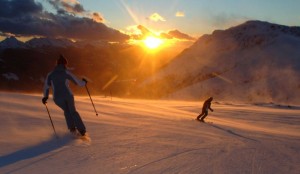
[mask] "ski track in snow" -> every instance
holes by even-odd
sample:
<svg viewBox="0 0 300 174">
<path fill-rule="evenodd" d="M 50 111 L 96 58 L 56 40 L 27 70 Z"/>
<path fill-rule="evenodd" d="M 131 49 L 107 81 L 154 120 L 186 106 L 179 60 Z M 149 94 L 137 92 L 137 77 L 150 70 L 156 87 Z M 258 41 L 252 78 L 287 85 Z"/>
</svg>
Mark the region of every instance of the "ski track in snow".
<svg viewBox="0 0 300 174">
<path fill-rule="evenodd" d="M 0 92 L 0 116 L 1 120 L 0 133 L 1 137 L 6 137 L 0 139 L 0 173 L 104 173 L 136 174 L 141 173 L 196 173 L 223 173 L 228 174 L 237 173 L 289 173 L 296 174 L 300 173 L 300 159 L 299 155 L 300 149 L 300 108 L 296 107 L 292 109 L 244 104 L 235 105 L 221 104 L 213 104 L 214 112 L 210 112 L 206 119 L 214 124 L 201 123 L 194 120 L 201 109 L 202 101 L 197 102 L 153 100 L 135 100 L 114 98 L 92 97 L 100 116 L 96 117 L 88 97 L 75 97 L 77 109 L 86 125 L 91 141 L 84 141 L 80 139 L 75 139 L 67 133 L 63 112 L 49 99 L 48 105 L 59 139 L 55 137 L 45 108 L 41 102 L 41 95 L 31 95 Z"/>
</svg>

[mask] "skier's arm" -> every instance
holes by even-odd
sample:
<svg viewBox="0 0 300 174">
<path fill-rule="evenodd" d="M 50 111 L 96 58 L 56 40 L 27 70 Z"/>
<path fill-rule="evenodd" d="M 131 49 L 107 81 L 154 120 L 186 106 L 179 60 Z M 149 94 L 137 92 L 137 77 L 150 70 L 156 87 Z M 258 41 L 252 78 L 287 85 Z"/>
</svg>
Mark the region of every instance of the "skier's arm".
<svg viewBox="0 0 300 174">
<path fill-rule="evenodd" d="M 43 96 L 44 98 L 48 98 L 49 94 L 49 90 L 51 85 L 51 80 L 49 78 L 49 74 L 48 74 L 45 80 L 44 85 Z"/>
<path fill-rule="evenodd" d="M 78 79 L 75 75 L 68 71 L 66 71 L 66 72 L 68 76 L 69 81 L 70 80 L 75 84 L 79 86 L 81 86 L 81 87 L 86 85 L 86 81 Z"/>
<path fill-rule="evenodd" d="M 209 103 L 208 109 L 209 109 L 213 112 L 214 111 L 211 107 L 211 103 Z"/>
<path fill-rule="evenodd" d="M 42 102 L 44 104 L 46 104 L 49 96 L 49 90 L 51 85 L 51 81 L 49 77 L 49 74 L 48 74 L 45 80 L 44 85 L 43 95 Z"/>
</svg>

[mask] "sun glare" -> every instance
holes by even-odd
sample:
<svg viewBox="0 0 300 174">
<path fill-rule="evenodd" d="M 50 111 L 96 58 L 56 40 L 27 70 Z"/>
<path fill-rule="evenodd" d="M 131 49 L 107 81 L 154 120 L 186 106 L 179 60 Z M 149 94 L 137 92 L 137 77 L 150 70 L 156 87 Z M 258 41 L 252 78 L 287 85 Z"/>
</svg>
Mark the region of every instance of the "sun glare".
<svg viewBox="0 0 300 174">
<path fill-rule="evenodd" d="M 144 41 L 145 46 L 150 49 L 154 49 L 160 46 L 163 42 L 162 40 L 156 37 L 150 36 L 148 36 Z"/>
</svg>

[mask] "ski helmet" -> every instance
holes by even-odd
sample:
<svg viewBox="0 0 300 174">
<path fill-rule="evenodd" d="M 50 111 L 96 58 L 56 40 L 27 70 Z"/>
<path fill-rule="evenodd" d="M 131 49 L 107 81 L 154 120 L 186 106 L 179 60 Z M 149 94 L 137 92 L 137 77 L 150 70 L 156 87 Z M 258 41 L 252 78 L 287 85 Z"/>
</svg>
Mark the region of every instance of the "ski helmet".
<svg viewBox="0 0 300 174">
<path fill-rule="evenodd" d="M 57 60 L 57 65 L 61 64 L 66 65 L 67 65 L 68 62 L 66 58 L 61 54 Z"/>
</svg>

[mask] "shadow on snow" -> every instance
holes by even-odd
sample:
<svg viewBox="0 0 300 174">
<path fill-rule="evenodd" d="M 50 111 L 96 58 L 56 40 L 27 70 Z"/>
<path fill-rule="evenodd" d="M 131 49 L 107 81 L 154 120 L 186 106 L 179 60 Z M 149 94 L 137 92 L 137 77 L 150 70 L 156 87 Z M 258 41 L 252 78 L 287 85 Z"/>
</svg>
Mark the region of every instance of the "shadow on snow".
<svg viewBox="0 0 300 174">
<path fill-rule="evenodd" d="M 231 130 L 223 128 L 219 126 L 212 124 L 208 124 L 211 125 L 213 127 L 221 130 L 235 136 L 246 139 L 257 142 L 258 142 L 260 141 L 247 137 L 242 135 L 234 132 Z"/>
<path fill-rule="evenodd" d="M 16 163 L 20 161 L 36 157 L 43 154 L 57 150 L 62 147 L 71 142 L 72 138 L 68 135 L 67 134 L 63 136 L 61 136 L 58 140 L 56 136 L 54 136 L 48 140 L 40 143 L 36 145 L 22 149 L 17 151 L 0 157 L 0 168 L 9 165 Z M 38 161 L 32 162 L 28 165 L 31 165 L 36 162 L 42 160 L 40 159 L 36 160 Z M 55 154 L 53 153 L 49 155 L 45 156 L 47 157 L 42 157 L 45 158 L 49 157 Z"/>
</svg>

